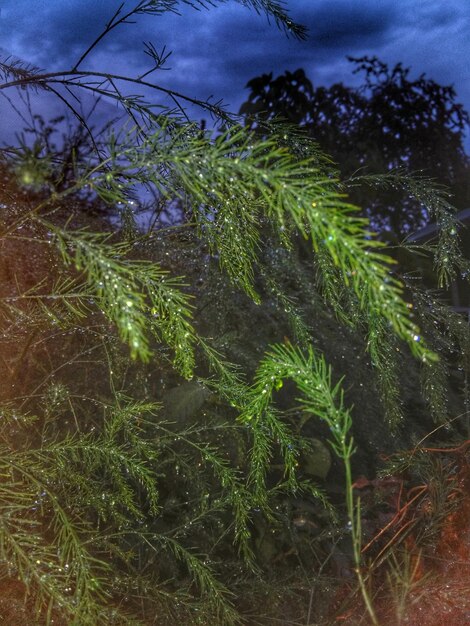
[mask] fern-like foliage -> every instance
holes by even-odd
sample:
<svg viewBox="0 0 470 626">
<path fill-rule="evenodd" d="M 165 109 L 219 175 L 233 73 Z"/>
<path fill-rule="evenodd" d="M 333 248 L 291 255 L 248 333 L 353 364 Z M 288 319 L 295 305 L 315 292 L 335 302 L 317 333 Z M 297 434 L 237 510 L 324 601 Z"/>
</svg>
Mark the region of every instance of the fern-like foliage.
<svg viewBox="0 0 470 626">
<path fill-rule="evenodd" d="M 287 482 L 294 488 L 296 484 L 295 467 L 300 445 L 272 404 L 273 393 L 281 388 L 285 379 L 290 379 L 295 382 L 302 394 L 302 408 L 326 422 L 332 433 L 332 446 L 339 455 L 348 459 L 353 451 L 352 441 L 347 438 L 351 424 L 350 414 L 343 407 L 343 399 L 340 384 L 332 385 L 331 372 L 323 358 L 316 358 L 311 348 L 305 358 L 300 350 L 290 345 L 274 345 L 261 362 L 255 377 L 255 382 L 250 393 L 250 401 L 244 408 L 239 419 L 253 430 L 253 447 L 250 471 L 250 479 L 256 486 L 258 493 L 263 493 L 265 489 L 266 470 L 272 455 L 273 438 L 281 450 L 283 456 Z"/>
<path fill-rule="evenodd" d="M 314 250 L 319 254 L 326 254 L 337 269 L 340 281 L 354 292 L 361 309 L 373 308 L 389 323 L 398 336 L 406 341 L 415 355 L 428 358 L 433 356 L 417 339 L 419 333 L 402 298 L 402 285 L 392 273 L 393 260 L 383 253 L 384 246 L 367 231 L 368 221 L 357 216 L 357 209 L 344 201 L 334 181 L 321 175 L 316 166 L 316 158 L 300 161 L 286 149 L 281 147 L 275 136 L 255 143 L 253 135 L 242 128 L 233 127 L 213 140 L 195 134 L 185 127 L 169 134 L 168 129 L 158 130 L 137 148 L 129 147 L 122 151 L 119 173 L 138 171 L 137 181 L 141 177 L 153 184 L 160 193 L 166 194 L 171 181 L 175 193 L 190 201 L 194 209 L 193 217 L 201 236 L 208 240 L 212 252 L 218 254 L 220 263 L 235 283 L 256 299 L 253 282 L 253 267 L 256 262 L 260 233 L 258 224 L 267 217 L 277 229 L 285 243 L 289 246 L 289 234 L 295 227 L 305 237 L 311 238 Z M 85 183 L 98 191 L 106 186 L 109 175 L 100 176 L 96 168 Z"/>
<path fill-rule="evenodd" d="M 32 440 L 22 451 L 4 444 L 0 453 L 1 472 L 5 480 L 2 487 L 1 556 L 4 567 L 3 575 L 19 576 L 34 600 L 37 612 L 48 624 L 58 614 L 65 612 L 71 624 L 89 624 L 108 623 L 108 616 L 103 603 L 110 595 L 110 563 L 99 557 L 100 538 L 95 536 L 88 510 L 105 522 L 110 510 L 115 518 L 121 510 L 126 521 L 142 515 L 136 505 L 132 481 L 138 481 L 146 491 L 150 508 L 156 510 L 156 491 L 155 476 L 150 464 L 154 457 L 150 448 L 138 434 L 138 428 L 128 417 L 148 410 L 147 406 L 134 406 L 110 415 L 102 435 L 76 433 L 50 442 L 45 437 L 37 447 Z M 32 419 L 5 408 L 2 413 L 3 439 L 10 442 L 13 424 L 28 427 Z M 96 492 L 96 476 L 108 477 L 102 492 Z M 113 549 L 119 554 L 117 544 Z"/>
<path fill-rule="evenodd" d="M 343 395 L 341 387 L 341 381 L 336 384 L 332 384 L 332 372 L 322 357 L 317 357 L 311 348 L 305 357 L 301 350 L 289 344 L 284 345 L 273 345 L 261 362 L 255 378 L 255 383 L 251 391 L 252 398 L 250 403 L 241 415 L 240 420 L 251 424 L 265 419 L 264 415 L 271 405 L 274 391 L 281 388 L 284 380 L 289 379 L 294 381 L 302 395 L 301 400 L 301 407 L 327 423 L 332 433 L 332 444 L 335 450 L 339 450 L 344 443 L 348 442 L 348 434 L 352 423 L 349 412 L 344 408 Z M 353 450 L 352 444 L 348 443 L 350 454 Z"/>
<path fill-rule="evenodd" d="M 191 377 L 194 363 L 193 346 L 195 339 L 195 332 L 190 322 L 191 312 L 188 297 L 181 290 L 181 281 L 175 278 L 168 278 L 167 273 L 154 264 L 124 259 L 128 249 L 128 244 L 108 244 L 106 235 L 82 231 L 81 233 L 59 230 L 50 225 L 56 234 L 58 244 L 64 260 L 68 263 L 73 262 L 78 271 L 85 270 L 87 282 L 98 299 L 101 309 L 116 324 L 121 338 L 129 344 L 132 358 L 138 357 L 145 361 L 149 359 L 151 353 L 146 332 L 149 328 L 155 335 L 173 348 L 175 355 L 174 363 L 185 377 Z"/>
<path fill-rule="evenodd" d="M 276 120 L 264 134 L 244 128 L 217 105 L 201 102 L 145 80 L 148 73 L 161 69 L 168 54 L 146 43 L 153 66 L 137 79 L 82 70 L 82 64 L 107 33 L 141 15 L 156 16 L 187 3 L 197 9 L 223 2 L 142 0 L 128 9 L 121 5 L 100 34 L 68 71 L 47 73 L 7 60 L 0 65 L 0 93 L 12 87 L 41 87 L 59 95 L 89 134 L 88 158 L 72 165 L 73 176 L 61 185 L 50 176 L 57 164 L 41 142 L 4 153 L 8 171 L 16 178 L 17 206 L 3 206 L 0 240 L 7 250 L 34 244 L 34 260 L 47 255 L 50 271 L 21 281 L 21 268 L 0 267 L 5 278 L 0 299 L 3 347 L 0 365 L 11 386 L 9 402 L 0 408 L 0 547 L 1 575 L 20 579 L 35 605 L 35 618 L 49 625 L 59 619 L 78 626 L 111 623 L 149 623 L 162 605 L 171 623 L 242 624 L 227 572 L 233 561 L 242 576 L 262 575 L 257 561 L 256 520 L 278 531 L 282 509 L 289 510 L 289 497 L 315 500 L 334 517 L 326 493 L 302 475 L 302 458 L 314 448 L 303 431 L 308 417 L 317 418 L 329 429 L 331 446 L 343 463 L 346 479 L 345 496 L 357 569 L 360 565 L 360 511 L 352 496 L 352 411 L 346 408 L 340 377 L 312 345 L 322 332 L 311 301 L 324 315 L 357 333 L 374 366 L 380 395 L 391 428 L 404 424 L 399 369 L 406 349 L 420 361 L 423 392 L 437 421 L 447 418 L 446 379 L 454 358 L 465 371 L 468 394 L 469 326 L 429 296 L 407 286 L 406 297 L 393 260 L 345 195 L 348 185 L 378 180 L 339 181 L 333 164 L 302 134 Z M 401 186 L 428 205 L 442 228 L 435 264 L 443 285 L 463 266 L 448 198 L 425 180 L 391 171 L 378 183 Z M 252 353 L 240 366 L 229 343 L 243 343 L 230 327 L 223 349 L 220 310 L 259 312 L 264 306 L 276 320 L 269 339 L 239 350 Z M 116 99 L 132 121 L 97 142 L 72 101 L 81 90 Z M 152 192 L 160 207 L 179 205 L 182 220 L 159 232 L 141 233 L 134 204 L 143 187 Z M 96 231 L 76 225 L 68 210 L 72 199 L 84 210 L 96 205 L 124 215 L 121 232 L 102 220 Z M 305 35 L 277 0 L 239 0 L 299 39 Z M 180 102 L 195 103 L 224 121 L 224 128 L 207 133 L 187 119 Z M 174 99 L 179 114 L 124 91 L 126 86 L 154 89 Z M 285 380 L 297 388 L 300 398 L 296 413 L 280 409 Z M 204 296 L 211 315 L 200 304 L 200 268 L 209 284 Z"/>
<path fill-rule="evenodd" d="M 430 248 L 433 255 L 439 287 L 449 287 L 450 283 L 455 279 L 457 274 L 466 271 L 469 263 L 460 249 L 455 216 L 455 209 L 450 202 L 449 193 L 435 181 L 419 174 L 412 174 L 400 169 L 395 169 L 383 174 L 353 176 L 348 182 L 348 185 L 365 184 L 384 189 L 402 189 L 412 198 L 418 200 L 427 211 L 436 224 L 436 234 L 437 244 Z"/>
<path fill-rule="evenodd" d="M 368 350 L 377 373 L 377 380 L 381 400 L 385 408 L 386 418 L 392 431 L 396 430 L 403 422 L 404 416 L 401 404 L 399 375 L 400 349 L 394 337 L 388 334 L 383 319 L 379 318 L 373 312 L 368 315 Z M 430 370 L 436 361 L 426 362 L 423 367 L 428 366 Z"/>
</svg>

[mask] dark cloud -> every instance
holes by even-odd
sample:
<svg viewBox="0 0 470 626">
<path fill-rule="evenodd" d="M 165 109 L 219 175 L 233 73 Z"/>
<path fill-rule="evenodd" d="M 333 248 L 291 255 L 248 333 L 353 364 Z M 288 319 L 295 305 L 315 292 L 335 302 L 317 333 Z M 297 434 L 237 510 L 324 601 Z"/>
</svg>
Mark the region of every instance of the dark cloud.
<svg viewBox="0 0 470 626">
<path fill-rule="evenodd" d="M 335 2 L 326 2 L 321 4 L 307 15 L 307 23 L 310 28 L 310 35 L 311 41 L 315 46 L 342 51 L 346 49 L 351 50 L 371 44 L 381 45 L 391 31 L 397 19 L 396 4 L 385 2 L 380 4 L 364 1 L 360 3 L 342 0 Z"/>
<path fill-rule="evenodd" d="M 163 86 L 203 99 L 213 96 L 215 101 L 221 98 L 235 111 L 248 94 L 243 88 L 253 76 L 272 71 L 276 75 L 302 66 L 316 85 L 342 81 L 352 85 L 355 79 L 345 56 L 376 55 L 390 64 L 400 62 L 412 67 L 414 76 L 424 73 L 444 84 L 454 83 L 460 99 L 470 109 L 469 43 L 470 2 L 454 0 L 361 0 L 292 0 L 287 3 L 292 17 L 309 28 L 309 40 L 302 42 L 288 38 L 273 25 L 269 26 L 265 16 L 259 15 L 235 2 L 223 3 L 212 9 L 197 11 L 182 4 L 180 16 L 170 14 L 155 17 L 145 16 L 115 30 L 101 43 L 87 62 L 87 67 L 137 76 L 148 67 L 149 58 L 143 53 L 143 41 L 152 41 L 159 50 L 164 46 L 173 51 L 168 63 L 171 71 L 154 74 L 154 79 Z M 65 68 L 73 63 L 99 33 L 121 0 L 3 0 L 0 22 L 2 29 L 1 45 L 10 52 L 47 69 Z M 127 8 L 134 4 L 128 0 Z"/>
<path fill-rule="evenodd" d="M 101 0 L 92 0 L 68 1 L 52 0 L 48 2 L 41 0 L 4 0 L 1 23 L 6 26 L 2 44 L 6 48 L 12 46 L 16 49 L 11 51 L 26 57 L 40 66 L 54 69 L 71 62 L 84 51 L 91 40 L 97 36 L 110 16 L 110 10 L 114 3 Z"/>
</svg>

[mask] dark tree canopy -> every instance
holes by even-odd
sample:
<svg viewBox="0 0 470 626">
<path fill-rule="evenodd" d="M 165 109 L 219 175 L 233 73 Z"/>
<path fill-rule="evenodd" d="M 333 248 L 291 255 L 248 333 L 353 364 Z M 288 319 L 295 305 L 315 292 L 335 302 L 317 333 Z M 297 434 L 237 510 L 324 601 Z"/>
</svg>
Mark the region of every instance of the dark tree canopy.
<svg viewBox="0 0 470 626">
<path fill-rule="evenodd" d="M 344 180 L 358 173 L 382 173 L 398 168 L 437 180 L 450 189 L 453 205 L 462 209 L 470 206 L 469 159 L 463 144 L 465 132 L 469 124 L 469 115 L 457 101 L 454 87 L 440 85 L 423 74 L 414 80 L 409 77 L 410 70 L 399 63 L 391 69 L 376 57 L 349 58 L 356 65 L 354 73 L 362 73 L 365 79 L 357 89 L 337 83 L 329 87 L 314 87 L 301 68 L 273 79 L 272 73 L 256 77 L 247 83 L 250 93 L 240 111 L 252 127 L 262 128 L 262 123 L 279 117 L 304 128 L 337 163 Z M 429 218 L 427 211 L 417 202 L 405 197 L 404 193 L 391 189 L 381 192 L 355 186 L 351 194 L 355 202 L 363 207 L 377 228 L 390 230 L 396 234 L 409 232 L 425 224 Z"/>
</svg>

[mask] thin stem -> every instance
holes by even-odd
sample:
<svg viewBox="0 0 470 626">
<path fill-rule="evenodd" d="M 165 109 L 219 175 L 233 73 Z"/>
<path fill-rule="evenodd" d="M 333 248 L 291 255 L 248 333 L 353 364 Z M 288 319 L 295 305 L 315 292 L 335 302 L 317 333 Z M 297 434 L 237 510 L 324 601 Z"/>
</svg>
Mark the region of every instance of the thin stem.
<svg viewBox="0 0 470 626">
<path fill-rule="evenodd" d="M 154 8 L 154 2 L 147 0 L 141 0 L 135 7 L 126 14 L 117 19 L 123 8 L 125 3 L 122 2 L 99 36 L 92 42 L 82 55 L 72 69 L 77 70 L 79 66 L 103 38 L 111 31 L 118 26 L 125 23 L 132 23 L 127 20 L 134 15 L 144 12 L 148 8 L 150 13 Z M 171 11 L 171 5 L 166 9 Z"/>
<path fill-rule="evenodd" d="M 351 534 L 356 573 L 362 596 L 368 613 L 374 626 L 380 626 L 368 592 L 362 570 L 361 535 L 360 498 L 357 499 L 356 504 L 354 501 L 352 475 L 350 459 L 351 455 L 351 444 L 344 437 L 341 442 L 341 455 L 343 460 L 345 471 L 346 493 L 346 499 L 347 511 L 351 527 Z"/>
<path fill-rule="evenodd" d="M 100 78 L 110 82 L 118 80 L 159 91 L 173 98 L 180 99 L 206 110 L 227 121 L 231 121 L 233 117 L 222 110 L 220 106 L 212 105 L 205 101 L 190 97 L 171 89 L 143 80 L 126 76 L 92 71 L 78 71 L 74 69 L 66 71 L 51 72 L 42 74 L 37 74 L 5 83 L 0 84 L 0 91 L 12 87 L 23 87 L 29 84 L 40 85 L 46 88 L 51 84 L 57 83 L 65 86 L 78 87 L 92 91 L 97 94 L 107 96 L 122 102 L 123 98 L 122 95 L 105 90 L 97 86 L 81 83 L 75 80 L 68 79 L 67 77 L 84 78 Z M 134 108 L 141 110 L 148 107 L 139 106 L 134 100 Z"/>
</svg>

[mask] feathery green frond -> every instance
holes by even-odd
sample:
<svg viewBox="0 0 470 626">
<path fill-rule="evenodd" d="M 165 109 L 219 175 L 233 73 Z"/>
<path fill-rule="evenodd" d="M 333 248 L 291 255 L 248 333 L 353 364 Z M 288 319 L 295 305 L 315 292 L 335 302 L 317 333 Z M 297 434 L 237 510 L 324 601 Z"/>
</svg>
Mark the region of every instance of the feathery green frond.
<svg viewBox="0 0 470 626">
<path fill-rule="evenodd" d="M 10 474 L 9 483 L 14 490 L 5 498 L 8 492 L 3 491 L 2 504 L 4 515 L 0 526 L 2 561 L 9 563 L 13 575 L 19 575 L 22 581 L 27 584 L 39 612 L 46 606 L 46 622 L 51 624 L 52 610 L 70 612 L 71 624 L 93 624 L 101 613 L 100 602 L 105 594 L 103 583 L 108 571 L 108 565 L 91 554 L 86 546 L 86 536 L 89 531 L 79 518 L 70 513 L 63 505 L 54 485 L 46 481 L 48 463 L 40 451 L 28 451 L 21 453 L 3 449 L 0 453 L 0 472 Z M 44 533 L 41 521 L 48 524 L 50 533 Z M 22 499 L 18 499 L 16 489 L 21 484 Z M 14 476 L 17 484 L 11 484 Z"/>
<path fill-rule="evenodd" d="M 48 625 L 61 620 L 76 626 L 136 623 L 134 608 L 145 624 L 156 617 L 170 624 L 235 624 L 243 622 L 235 607 L 247 608 L 236 598 L 234 576 L 267 581 L 260 563 L 274 573 L 280 561 L 296 559 L 300 569 L 319 560 L 302 552 L 331 549 L 333 520 L 338 518 L 327 496 L 331 481 L 316 486 L 304 476 L 324 477 L 336 468 L 314 429 L 325 430 L 344 470 L 346 511 L 359 583 L 373 621 L 361 567 L 361 509 L 354 496 L 351 461 L 355 446 L 351 433 L 354 410 L 345 407 L 342 373 L 352 397 L 363 393 L 379 433 L 384 415 L 390 427 L 407 424 L 402 379 L 410 369 L 418 381 L 412 358 L 399 360 L 405 347 L 421 361 L 422 394 L 435 421 L 445 421 L 452 401 L 446 402 L 447 379 L 452 372 L 469 405 L 470 331 L 464 320 L 402 281 L 397 265 L 343 192 L 356 183 L 402 187 L 425 205 L 441 229 L 435 264 L 441 284 L 447 284 L 463 266 L 448 196 L 426 180 L 393 170 L 382 177 L 355 177 L 342 183 L 333 164 L 303 132 L 280 120 L 243 127 L 218 104 L 200 101 L 145 79 L 169 57 L 147 42 L 144 49 L 153 66 L 137 78 L 81 70 L 82 64 L 108 33 L 135 18 L 178 11 L 184 4 L 202 10 L 225 0 L 137 0 L 128 7 L 120 5 L 103 30 L 68 71 L 44 72 L 7 60 L 0 64 L 1 89 L 35 86 L 56 95 L 77 119 L 87 139 L 84 153 L 70 140 L 70 152 L 47 148 L 52 126 L 41 124 L 35 141 L 2 152 L 7 174 L 3 183 L 0 315 L 2 319 L 0 373 L 5 374 L 5 405 L 0 408 L 0 558 L 4 577 L 20 580 L 34 606 L 35 619 Z M 73 101 L 81 92 L 117 101 L 129 122 L 109 125 L 107 139 L 97 140 Z M 306 30 L 291 21 L 281 0 L 238 0 L 240 4 L 264 14 L 287 32 L 301 39 Z M 212 131 L 190 121 L 181 102 L 208 110 L 224 126 Z M 174 111 L 140 95 L 145 88 L 173 99 Z M 317 443 L 329 460 L 322 473 L 311 472 Z M 319 520 L 298 528 L 292 515 L 303 510 Z M 140 231 L 143 212 L 152 212 L 147 232 Z M 121 217 L 121 230 L 102 216 Z M 296 407 L 285 409 L 297 389 Z M 138 203 L 145 190 L 152 201 Z M 365 441 L 358 418 L 358 442 Z M 348 384 L 363 377 L 359 390 Z M 311 346 L 323 345 L 324 356 Z"/>
<path fill-rule="evenodd" d="M 240 616 L 233 608 L 230 601 L 230 592 L 216 578 L 208 565 L 204 563 L 204 558 L 197 555 L 185 548 L 178 542 L 169 537 L 159 536 L 156 539 L 164 548 L 171 551 L 179 561 L 185 564 L 191 576 L 195 581 L 202 594 L 213 606 L 216 619 L 221 623 L 233 626 L 240 623 Z"/>
<path fill-rule="evenodd" d="M 286 315 L 295 340 L 303 347 L 307 346 L 311 343 L 312 335 L 310 330 L 304 320 L 302 314 L 293 298 L 288 296 L 275 279 L 270 275 L 262 271 L 262 273 L 268 289 L 277 302 L 280 310 Z"/>
<path fill-rule="evenodd" d="M 437 228 L 435 236 L 437 243 L 433 250 L 435 266 L 440 287 L 448 287 L 455 278 L 457 270 L 462 271 L 468 266 L 468 262 L 460 251 L 455 214 L 456 210 L 449 201 L 450 195 L 443 186 L 438 185 L 434 180 L 419 174 L 407 172 L 401 169 L 394 169 L 384 174 L 360 175 L 352 177 L 348 182 L 348 186 L 364 183 L 374 187 L 385 189 L 402 189 L 412 198 L 418 200 L 435 222 Z"/>
<path fill-rule="evenodd" d="M 267 468 L 271 459 L 274 441 L 281 448 L 287 480 L 291 489 L 295 489 L 297 483 L 296 474 L 297 456 L 300 450 L 299 443 L 284 423 L 280 414 L 271 407 L 273 393 L 282 387 L 284 379 L 292 379 L 302 393 L 302 407 L 307 411 L 323 419 L 329 426 L 333 434 L 333 446 L 336 451 L 344 444 L 351 424 L 349 413 L 343 410 L 342 401 L 342 394 L 338 385 L 333 387 L 331 383 L 331 372 L 327 367 L 324 359 L 315 359 L 311 349 L 308 353 L 308 357 L 304 357 L 302 352 L 289 344 L 288 346 L 274 345 L 261 362 L 256 374 L 254 385 L 251 392 L 251 400 L 244 408 L 239 419 L 253 430 L 253 446 L 250 462 L 250 478 L 262 494 Z"/>
<path fill-rule="evenodd" d="M 387 332 L 383 318 L 378 317 L 372 310 L 367 317 L 368 328 L 367 347 L 376 373 L 381 402 L 384 404 L 386 418 L 392 431 L 394 431 L 403 424 L 404 414 L 400 403 L 399 362 L 400 351 L 395 337 Z M 427 366 L 429 362 L 424 362 L 423 367 Z"/>
<path fill-rule="evenodd" d="M 199 227 L 201 235 L 209 241 L 213 253 L 217 252 L 220 262 L 235 282 L 253 296 L 253 266 L 257 257 L 256 249 L 258 237 L 256 223 L 263 216 L 268 217 L 281 233 L 295 226 L 305 238 L 311 238 L 315 252 L 324 251 L 333 261 L 345 286 L 353 290 L 362 309 L 373 308 L 389 323 L 398 336 L 406 341 L 414 354 L 423 358 L 434 358 L 419 339 L 419 333 L 402 298 L 402 285 L 392 273 L 393 260 L 381 252 L 384 244 L 374 239 L 368 228 L 368 220 L 357 216 L 357 208 L 345 202 L 334 180 L 320 175 L 314 159 L 298 160 L 273 137 L 256 142 L 252 133 L 242 128 L 233 127 L 211 141 L 184 128 L 175 133 L 159 130 L 136 149 L 129 148 L 124 152 L 128 169 L 137 170 L 161 192 L 165 194 L 170 180 L 176 187 L 175 192 L 186 199 L 190 198 L 193 206 L 193 217 Z M 243 240 L 243 255 L 237 253 Z M 97 185 L 96 180 L 89 178 L 89 185 Z"/>
<path fill-rule="evenodd" d="M 181 291 L 182 284 L 179 278 L 170 277 L 154 263 L 128 260 L 129 245 L 125 243 L 109 244 L 107 236 L 86 231 L 72 232 L 51 227 L 54 230 L 61 253 L 67 263 L 73 263 L 77 270 L 85 272 L 87 283 L 92 290 L 103 313 L 115 323 L 122 339 L 129 344 L 132 357 L 148 361 L 151 353 L 148 334 L 149 329 L 161 340 L 168 344 L 175 351 L 174 364 L 186 378 L 191 377 L 194 364 L 193 347 L 195 339 L 195 332 L 190 322 L 191 314 L 188 295 Z"/>
</svg>

